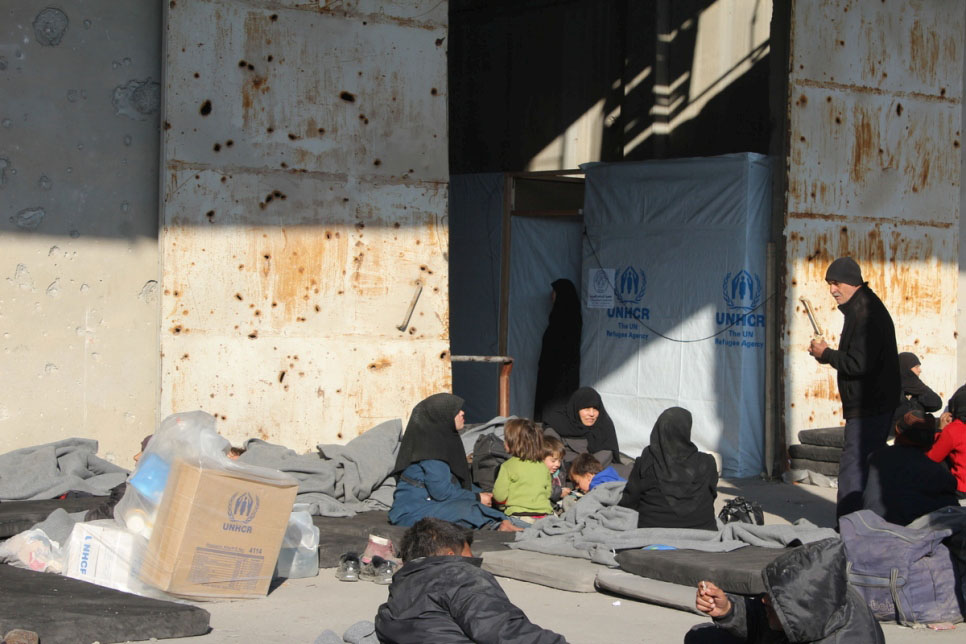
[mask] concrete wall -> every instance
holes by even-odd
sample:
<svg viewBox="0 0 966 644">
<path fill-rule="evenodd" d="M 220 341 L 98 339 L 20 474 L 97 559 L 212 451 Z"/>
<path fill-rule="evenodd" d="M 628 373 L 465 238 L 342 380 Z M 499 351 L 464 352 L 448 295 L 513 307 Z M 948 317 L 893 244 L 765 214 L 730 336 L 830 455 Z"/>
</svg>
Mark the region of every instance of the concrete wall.
<svg viewBox="0 0 966 644">
<path fill-rule="evenodd" d="M 158 392 L 158 305 L 157 198 L 159 135 L 161 10 L 157 3 L 104 0 L 49 2 L 30 0 L 7 0 L 0 5 L 0 437 L 0 452 L 77 435 L 100 440 L 101 455 L 127 466 L 142 437 L 155 426 Z"/>
<path fill-rule="evenodd" d="M 304 450 L 320 442 L 343 442 L 386 419 L 405 415 L 424 395 L 450 389 L 448 286 L 446 76 L 447 3 L 418 1 L 322 3 L 205 1 L 170 3 L 166 9 L 161 320 L 161 413 L 198 408 L 218 415 L 221 433 L 236 441 L 253 436 Z M 423 289 L 408 327 L 398 329 L 419 286 Z"/>
<path fill-rule="evenodd" d="M 833 347 L 838 343 L 842 320 L 823 280 L 828 263 L 837 256 L 852 255 L 862 267 L 864 276 L 892 313 L 900 351 L 914 351 L 923 361 L 923 379 L 945 399 L 956 387 L 962 110 L 963 80 L 963 34 L 966 27 L 966 4 L 939 0 L 893 3 L 810 0 L 792 4 L 789 99 L 789 156 L 787 160 L 786 261 L 783 347 L 785 351 L 785 417 L 789 440 L 795 443 L 800 429 L 842 424 L 841 407 L 833 369 L 817 363 L 805 352 L 812 330 L 797 298 L 809 297 Z"/>
</svg>

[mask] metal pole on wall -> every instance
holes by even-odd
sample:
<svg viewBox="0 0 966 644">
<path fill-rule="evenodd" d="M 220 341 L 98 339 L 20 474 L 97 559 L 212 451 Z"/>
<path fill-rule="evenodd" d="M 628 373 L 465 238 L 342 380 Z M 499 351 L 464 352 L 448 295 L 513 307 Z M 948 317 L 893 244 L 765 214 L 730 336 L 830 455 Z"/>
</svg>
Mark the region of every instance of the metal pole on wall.
<svg viewBox="0 0 966 644">
<path fill-rule="evenodd" d="M 772 478 L 773 472 L 775 445 L 775 360 L 776 352 L 775 314 L 776 306 L 775 301 L 777 286 L 775 278 L 775 246 L 774 242 L 768 242 L 766 249 L 766 298 L 765 313 L 767 321 L 765 327 L 765 378 L 764 397 L 765 401 L 764 418 L 764 442 L 765 472 L 768 479 Z"/>
</svg>

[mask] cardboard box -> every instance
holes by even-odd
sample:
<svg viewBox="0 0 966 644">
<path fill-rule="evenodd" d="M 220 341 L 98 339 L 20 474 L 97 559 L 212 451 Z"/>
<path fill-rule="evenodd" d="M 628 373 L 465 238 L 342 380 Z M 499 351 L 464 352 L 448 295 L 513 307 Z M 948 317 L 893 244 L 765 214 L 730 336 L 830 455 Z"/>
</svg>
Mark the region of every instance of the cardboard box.
<svg viewBox="0 0 966 644">
<path fill-rule="evenodd" d="M 258 479 L 250 479 L 240 472 L 200 468 L 177 460 L 172 467 L 139 574 L 141 581 L 171 594 L 197 598 L 238 598 L 263 596 L 267 593 L 297 491 L 296 481 L 274 484 Z"/>
<path fill-rule="evenodd" d="M 112 521 L 99 521 L 88 523 L 77 523 L 70 534 L 67 563 L 63 574 L 72 578 L 127 592 L 138 592 L 140 585 L 134 577 L 144 550 L 145 541 Z"/>
</svg>

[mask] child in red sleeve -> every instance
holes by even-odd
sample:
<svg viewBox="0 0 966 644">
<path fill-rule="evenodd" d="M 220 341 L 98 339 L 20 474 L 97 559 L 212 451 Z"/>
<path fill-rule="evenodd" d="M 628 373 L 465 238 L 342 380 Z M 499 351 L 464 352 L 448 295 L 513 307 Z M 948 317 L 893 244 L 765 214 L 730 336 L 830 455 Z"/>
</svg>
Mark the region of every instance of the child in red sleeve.
<svg viewBox="0 0 966 644">
<path fill-rule="evenodd" d="M 957 493 L 960 498 L 966 498 L 966 385 L 955 393 L 949 403 L 949 411 L 953 419 L 942 430 L 931 449 L 926 453 L 931 460 L 938 462 L 946 461 L 950 468 L 951 472 L 957 481 Z"/>
</svg>

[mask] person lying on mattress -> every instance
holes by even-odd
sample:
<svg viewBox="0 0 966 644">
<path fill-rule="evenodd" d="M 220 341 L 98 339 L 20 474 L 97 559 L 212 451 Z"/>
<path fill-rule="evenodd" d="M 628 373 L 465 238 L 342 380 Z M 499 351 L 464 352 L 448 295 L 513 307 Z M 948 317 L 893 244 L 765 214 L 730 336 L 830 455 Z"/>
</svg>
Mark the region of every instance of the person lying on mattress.
<svg viewBox="0 0 966 644">
<path fill-rule="evenodd" d="M 692 417 L 689 411 L 679 407 L 673 407 L 662 412 L 655 423 L 650 436 L 650 443 L 636 460 L 618 505 L 638 511 L 638 528 L 683 528 L 717 530 L 714 508 L 718 478 L 716 462 L 711 455 L 699 452 L 691 440 Z"/>
<path fill-rule="evenodd" d="M 457 432 L 464 425 L 463 399 L 451 394 L 439 393 L 426 398 L 414 407 L 402 438 L 393 472 L 397 479 L 392 508 L 389 512 L 389 521 L 395 525 L 411 526 L 424 517 L 436 517 L 470 528 L 495 527 L 502 531 L 518 531 L 522 529 L 513 525 L 505 514 L 492 508 L 492 494 L 483 492 L 472 484 L 470 473 L 462 443 Z"/>
<path fill-rule="evenodd" d="M 579 453 L 590 453 L 605 466 L 621 463 L 620 451 L 615 426 L 605 408 L 598 392 L 591 387 L 582 387 L 573 393 L 568 401 L 544 413 L 543 421 L 545 432 L 549 435 L 561 439 L 567 447 L 565 458 L 565 467 L 569 465 Z"/>
<path fill-rule="evenodd" d="M 895 425 L 895 444 L 874 451 L 869 458 L 869 478 L 863 493 L 863 507 L 873 511 L 890 523 L 906 526 L 920 516 L 948 506 L 958 507 L 955 478 L 943 464 L 930 460 L 926 453 L 933 445 L 936 428 L 936 421 L 932 414 L 915 410 L 907 412 Z"/>
<path fill-rule="evenodd" d="M 407 530 L 401 541 L 402 568 L 394 575 L 389 590 L 388 600 L 379 607 L 374 621 L 378 642 L 398 644 L 446 643 L 517 644 L 566 644 L 566 640 L 558 634 L 533 624 L 520 609 L 510 601 L 492 574 L 481 569 L 481 559 L 474 558 L 470 548 L 473 539 L 472 530 L 433 517 L 421 520 Z"/>
<path fill-rule="evenodd" d="M 773 560 L 762 572 L 766 594 L 753 598 L 728 594 L 710 581 L 698 582 L 695 607 L 701 612 L 713 618 L 713 624 L 703 624 L 693 627 L 684 638 L 685 644 L 706 644 L 744 642 L 751 644 L 811 643 L 818 644 L 885 644 L 882 630 L 863 598 L 847 581 L 846 556 L 843 542 L 837 538 L 829 538 L 792 549 Z"/>
</svg>

